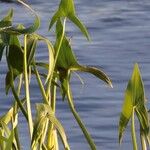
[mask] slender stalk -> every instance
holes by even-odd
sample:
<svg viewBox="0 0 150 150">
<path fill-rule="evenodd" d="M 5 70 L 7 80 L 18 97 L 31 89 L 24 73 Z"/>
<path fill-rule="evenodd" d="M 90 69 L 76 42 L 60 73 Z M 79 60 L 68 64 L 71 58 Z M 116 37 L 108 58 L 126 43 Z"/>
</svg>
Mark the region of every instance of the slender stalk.
<svg viewBox="0 0 150 150">
<path fill-rule="evenodd" d="M 52 71 L 50 78 L 48 80 L 47 88 L 46 93 L 47 97 L 49 95 L 50 87 L 51 87 L 51 83 L 52 79 L 56 64 L 59 53 L 63 40 L 65 33 L 66 19 L 65 17 L 63 24 L 63 29 L 62 33 L 58 47 L 58 49 L 56 51 L 55 58 Z"/>
<path fill-rule="evenodd" d="M 142 133 L 140 134 L 141 144 L 142 150 L 147 150 L 146 140 L 144 135 Z"/>
<path fill-rule="evenodd" d="M 34 62 L 33 63 L 33 67 L 35 72 L 36 78 L 38 82 L 40 88 L 43 98 L 45 104 L 48 104 L 48 97 L 46 96 L 46 92 L 42 83 L 38 70 L 37 71 L 36 66 Z M 44 139 L 45 139 L 48 126 L 48 121 L 46 121 L 45 126 L 45 128 L 40 141 L 40 145 L 42 145 L 44 143 Z"/>
<path fill-rule="evenodd" d="M 133 149 L 136 150 L 138 150 L 136 138 L 135 124 L 135 119 L 134 115 L 135 109 L 134 111 L 135 107 L 133 107 L 132 115 L 131 122 L 131 133 L 133 145 Z"/>
<path fill-rule="evenodd" d="M 25 117 L 28 122 L 28 116 L 26 111 L 23 106 L 21 101 L 18 96 L 16 91 L 15 90 L 14 85 L 15 84 L 11 83 L 11 87 L 12 91 L 14 97 L 17 102 L 17 103 Z M 11 82 L 13 82 L 12 80 Z"/>
<path fill-rule="evenodd" d="M 53 75 L 55 68 L 57 60 L 59 53 L 63 40 L 65 32 L 66 20 L 66 19 L 65 17 L 63 24 L 63 29 L 61 37 L 59 42 L 58 49 L 56 51 L 55 58 L 53 66 L 51 75 L 49 79 L 48 80 L 47 88 L 46 90 L 46 94 L 49 98 L 51 101 L 49 101 L 50 106 L 51 104 L 52 109 L 54 112 L 55 113 L 56 97 L 56 86 L 53 85 L 51 89 L 51 84 L 53 76 Z M 58 146 L 56 133 L 53 137 L 52 134 L 55 134 L 51 132 L 54 132 L 53 126 L 54 125 L 50 123 L 50 126 L 48 130 L 48 136 L 47 145 L 50 149 L 51 147 L 51 140 L 54 140 L 56 145 L 56 142 Z M 50 97 L 50 87 L 52 92 L 52 97 Z M 56 77 L 55 80 L 57 80 Z"/>
<path fill-rule="evenodd" d="M 21 149 L 21 147 L 19 138 L 18 125 L 14 130 L 15 137 L 17 146 L 19 150 Z M 22 73 L 19 78 L 18 89 L 17 90 L 17 94 L 20 95 L 21 88 L 22 82 Z M 18 115 L 17 116 L 16 115 L 18 112 L 17 106 L 18 107 L 16 100 L 15 102 L 14 107 L 14 117 L 13 115 L 15 121 L 15 118 L 16 116 L 17 118 L 18 121 Z"/>
<path fill-rule="evenodd" d="M 14 80 L 13 82 L 14 79 L 12 67 L 10 65 L 8 57 L 8 53 L 9 49 L 7 45 L 6 50 L 6 57 L 8 66 L 10 73 L 10 78 L 11 76 L 10 82 L 12 93 L 14 97 L 17 102 L 17 103 L 25 117 L 28 122 L 28 118 L 27 113 L 22 104 L 22 103 L 19 98 L 14 86 Z"/>
<path fill-rule="evenodd" d="M 54 142 L 56 150 L 59 150 L 58 137 L 56 129 L 55 128 L 53 132 L 54 138 Z"/>
<path fill-rule="evenodd" d="M 43 98 L 45 104 L 48 104 L 48 98 L 47 98 L 45 90 L 42 82 L 38 71 L 36 68 L 35 62 L 34 64 L 33 62 L 33 67 L 35 72 L 36 78 L 40 88 Z"/>
<path fill-rule="evenodd" d="M 25 91 L 27 106 L 28 120 L 29 130 L 31 139 L 32 138 L 33 128 L 32 114 L 31 109 L 30 95 L 29 88 L 28 71 L 27 73 L 27 35 L 25 35 L 24 38 L 24 73 L 25 87 Z"/>
<path fill-rule="evenodd" d="M 54 128 L 54 126 L 51 122 L 50 125 L 50 126 L 48 130 L 49 132 L 48 133 L 48 137 L 47 144 L 49 148 L 52 148 L 52 144 L 56 144 L 55 145 L 57 148 L 57 150 L 59 149 L 58 146 L 57 133 Z M 54 113 L 55 113 L 55 108 L 56 110 L 55 106 L 56 108 L 56 89 L 57 89 L 56 85 L 52 84 L 51 89 L 51 107 Z M 57 82 L 57 78 L 55 78 L 55 82 Z"/>
<path fill-rule="evenodd" d="M 91 150 L 96 150 L 96 146 L 93 140 L 92 139 L 91 135 L 90 135 L 81 119 L 80 118 L 80 117 L 75 108 L 73 100 L 72 93 L 69 82 L 69 76 L 70 72 L 68 72 L 68 77 L 67 81 L 68 79 L 67 88 L 67 97 L 69 106 L 71 111 L 74 116 L 74 118 L 75 118 L 83 133 L 86 139 L 89 144 L 89 145 L 91 148 Z"/>
<path fill-rule="evenodd" d="M 53 84 L 52 87 L 52 91 L 51 89 L 52 94 L 51 103 L 51 107 L 54 113 L 55 113 L 56 107 L 56 92 L 57 88 L 56 85 Z M 57 78 L 56 78 L 54 80 L 57 84 Z"/>
</svg>

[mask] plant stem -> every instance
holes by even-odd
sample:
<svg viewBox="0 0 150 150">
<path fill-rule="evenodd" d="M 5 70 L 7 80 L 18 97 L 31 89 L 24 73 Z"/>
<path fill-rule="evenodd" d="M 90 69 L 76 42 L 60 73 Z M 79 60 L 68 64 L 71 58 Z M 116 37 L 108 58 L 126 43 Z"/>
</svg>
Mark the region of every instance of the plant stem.
<svg viewBox="0 0 150 150">
<path fill-rule="evenodd" d="M 65 33 L 66 19 L 65 17 L 63 24 L 63 29 L 61 37 L 59 43 L 58 47 L 56 51 L 55 58 L 53 66 L 51 75 L 49 79 L 48 78 L 48 83 L 46 93 L 47 97 L 48 96 L 50 89 L 53 76 L 56 64 L 59 53 L 63 40 Z"/>
<path fill-rule="evenodd" d="M 63 29 L 61 37 L 59 43 L 58 47 L 56 51 L 55 58 L 53 66 L 51 75 L 49 79 L 48 78 L 48 83 L 46 91 L 46 96 L 48 96 L 50 100 L 49 103 L 51 105 L 52 109 L 54 112 L 55 113 L 56 97 L 56 87 L 57 86 L 53 85 L 51 89 L 51 85 L 51 84 L 55 68 L 57 61 L 57 57 L 58 59 L 60 49 L 62 44 L 65 32 L 66 20 L 66 19 L 65 17 L 63 24 Z M 52 137 L 54 141 L 58 144 L 56 141 L 57 141 L 57 136 L 53 136 L 55 135 L 52 136 L 53 133 L 51 132 L 54 132 L 53 125 L 54 124 L 50 124 L 50 126 L 48 130 L 48 138 L 47 142 L 48 140 L 47 145 L 50 149 L 51 147 L 51 143 Z M 54 96 L 50 97 L 50 87 L 52 92 L 52 95 Z M 56 77 L 55 80 L 57 81 Z"/>
<path fill-rule="evenodd" d="M 24 80 L 25 84 L 25 91 L 27 106 L 28 120 L 29 129 L 30 135 L 30 136 L 32 139 L 33 127 L 32 115 L 31 108 L 30 96 L 29 87 L 28 73 L 27 70 L 27 35 L 25 35 L 24 38 L 24 78 L 25 82 Z"/>
<path fill-rule="evenodd" d="M 52 91 L 51 89 L 52 94 L 51 103 L 51 107 L 54 113 L 55 113 L 56 105 L 56 92 L 57 88 L 56 85 L 53 84 L 52 87 Z M 55 78 L 54 81 L 57 82 L 57 78 Z"/>
<path fill-rule="evenodd" d="M 50 126 L 48 130 L 49 131 L 48 134 L 48 140 L 47 144 L 49 148 L 52 148 L 52 144 L 54 144 L 57 150 L 60 149 L 58 147 L 57 132 L 54 128 L 54 126 L 51 122 L 50 125 Z M 51 107 L 54 113 L 55 113 L 55 108 L 56 110 L 55 106 L 56 108 L 56 89 L 57 89 L 56 85 L 52 84 L 51 89 Z M 55 78 L 55 82 L 57 82 L 57 78 Z"/>
<path fill-rule="evenodd" d="M 9 49 L 7 45 L 6 50 L 6 57 L 8 66 L 10 73 L 10 79 L 11 77 L 10 82 L 12 93 L 14 97 L 17 102 L 17 103 L 25 117 L 28 122 L 28 117 L 27 113 L 22 104 L 22 103 L 19 98 L 14 86 L 14 77 L 12 67 L 10 65 L 8 57 L 8 53 Z"/>
<path fill-rule="evenodd" d="M 45 104 L 48 104 L 48 98 L 47 98 L 45 90 L 42 82 L 38 71 L 36 68 L 35 62 L 34 64 L 33 62 L 33 66 L 36 77 L 38 83 L 42 94 L 43 98 Z"/>
<path fill-rule="evenodd" d="M 147 150 L 146 139 L 145 141 L 145 137 L 142 133 L 140 134 L 141 144 L 142 150 Z"/>
<path fill-rule="evenodd" d="M 19 139 L 18 124 L 14 130 L 15 137 L 18 149 L 20 150 L 21 148 L 20 142 Z M 14 113 L 13 116 L 15 121 L 15 116 L 16 118 L 17 116 L 17 121 L 18 119 L 18 115 L 16 116 L 16 115 L 18 112 L 18 108 L 17 110 L 18 105 L 16 101 L 15 100 L 14 109 Z M 22 82 L 22 73 L 19 78 L 18 89 L 17 90 L 17 94 L 20 95 L 20 93 Z"/>
<path fill-rule="evenodd" d="M 75 108 L 73 99 L 71 90 L 69 80 L 69 76 L 70 72 L 68 72 L 68 76 L 67 83 L 68 81 L 67 86 L 67 97 L 69 106 L 71 111 L 74 116 L 74 118 L 75 118 L 83 133 L 86 139 L 89 144 L 89 145 L 91 148 L 91 150 L 96 150 L 96 146 L 93 140 L 92 139 L 91 135 L 90 135 L 81 119 L 80 118 L 80 117 Z"/>
<path fill-rule="evenodd" d="M 131 122 L 131 133 L 133 145 L 133 149 L 136 150 L 138 150 L 137 145 L 136 137 L 135 124 L 135 119 L 134 115 L 135 109 L 134 111 L 135 107 L 133 107 L 132 115 Z"/>
</svg>

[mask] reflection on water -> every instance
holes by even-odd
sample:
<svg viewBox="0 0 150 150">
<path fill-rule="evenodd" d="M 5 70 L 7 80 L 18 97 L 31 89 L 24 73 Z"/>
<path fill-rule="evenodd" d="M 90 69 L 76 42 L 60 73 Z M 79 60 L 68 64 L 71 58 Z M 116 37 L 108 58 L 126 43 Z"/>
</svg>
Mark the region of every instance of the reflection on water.
<svg viewBox="0 0 150 150">
<path fill-rule="evenodd" d="M 84 64 L 96 65 L 102 68 L 112 79 L 114 88 L 110 89 L 101 82 L 90 75 L 85 74 L 81 74 L 81 76 L 84 80 L 85 84 L 83 88 L 77 78 L 75 76 L 72 82 L 72 86 L 74 95 L 75 103 L 80 114 L 92 135 L 97 145 L 97 149 L 110 150 L 110 149 L 114 150 L 119 149 L 118 142 L 118 122 L 124 95 L 124 91 L 132 71 L 133 65 L 136 61 L 139 63 L 142 73 L 146 89 L 146 96 L 150 97 L 149 91 L 150 89 L 150 70 L 149 72 L 150 63 L 149 59 L 150 55 L 150 34 L 149 30 L 150 22 L 150 2 L 147 0 L 140 1 L 130 0 L 131 1 L 126 0 L 122 1 L 116 0 L 75 0 L 76 8 L 78 11 L 78 15 L 88 28 L 92 38 L 92 42 L 88 43 L 77 28 L 75 27 L 68 20 L 67 33 L 72 39 L 72 44 L 79 61 Z M 88 147 L 84 138 L 68 109 L 66 102 L 62 102 L 60 97 L 58 97 L 57 114 L 65 127 L 70 140 L 71 148 L 75 150 L 78 149 L 86 150 Z M 34 1 L 30 1 L 31 4 L 41 17 L 42 22 L 42 26 L 39 33 L 43 34 L 43 33 L 53 41 L 53 33 L 47 32 L 48 22 L 54 11 L 57 7 L 59 1 L 51 0 L 50 2 L 47 0 L 43 1 L 38 0 Z M 10 6 L 18 9 L 15 12 L 15 22 L 23 22 L 28 24 L 32 22 L 32 18 L 29 18 L 30 13 L 25 13 L 21 6 L 12 3 L 10 4 L 0 3 L 0 16 L 2 16 Z M 1 113 L 8 109 L 11 103 L 10 95 L 8 99 L 3 93 L 4 87 L 0 86 L 0 93 L 1 97 L 0 106 Z M 27 143 L 26 126 L 24 118 L 20 118 L 22 130 L 20 128 L 22 136 L 22 142 L 25 149 L 29 149 L 26 147 Z M 37 87 L 33 81 L 31 88 L 32 92 L 32 102 L 35 103 L 40 101 Z M 127 129 L 121 149 L 132 148 L 130 144 L 130 129 Z M 0 66 L 0 84 L 4 86 L 4 74 L 6 71 L 5 60 L 3 59 Z M 46 49 L 41 46 L 42 51 L 39 50 L 37 58 L 43 60 L 47 59 Z"/>
</svg>

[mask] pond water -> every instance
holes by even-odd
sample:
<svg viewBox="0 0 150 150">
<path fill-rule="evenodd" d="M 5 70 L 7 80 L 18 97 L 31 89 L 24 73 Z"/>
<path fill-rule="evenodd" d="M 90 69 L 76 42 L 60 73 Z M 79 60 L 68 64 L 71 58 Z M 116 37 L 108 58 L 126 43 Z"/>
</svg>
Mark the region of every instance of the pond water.
<svg viewBox="0 0 150 150">
<path fill-rule="evenodd" d="M 118 123 L 124 96 L 124 92 L 129 78 L 130 78 L 134 63 L 138 62 L 141 70 L 146 90 L 146 95 L 148 99 L 150 96 L 150 51 L 150 0 L 126 0 L 122 1 L 116 0 L 75 0 L 76 7 L 79 17 L 86 25 L 92 37 L 92 42 L 87 42 L 78 29 L 71 23 L 67 21 L 67 32 L 68 36 L 72 37 L 72 45 L 80 63 L 84 64 L 93 65 L 101 68 L 109 75 L 112 80 L 114 88 L 112 89 L 106 86 L 103 82 L 88 74 L 80 74 L 86 84 L 83 87 L 76 76 L 73 77 L 72 86 L 76 107 L 80 115 L 91 134 L 97 146 L 98 150 L 110 150 L 122 149 L 120 150 L 132 149 L 130 134 L 130 128 L 128 127 L 121 147 L 119 147 L 118 140 Z M 69 138 L 69 142 L 72 150 L 86 150 L 89 148 L 81 132 L 73 118 L 72 114 L 70 113 L 66 102 L 63 103 L 59 95 L 57 105 L 57 116 L 65 127 L 67 133 Z M 49 37 L 50 40 L 54 41 L 53 36 L 53 32 L 47 32 L 49 21 L 54 11 L 58 6 L 59 1 L 53 0 L 49 1 L 49 0 L 34 0 L 28 1 L 40 16 L 42 21 L 39 33 Z M 14 3 L 4 3 L 0 2 L 0 18 L 4 15 L 7 10 L 11 7 L 15 8 L 15 22 L 30 24 L 32 21 L 31 15 L 24 9 L 20 6 Z M 6 97 L 4 91 L 4 82 L 6 70 L 5 58 L 4 57 L 0 65 L 0 96 L 1 94 L 0 103 L 0 114 L 4 113 L 12 103 L 12 100 L 10 95 Z M 26 130 L 27 126 L 23 117 L 20 117 L 21 122 L 20 127 L 23 149 L 29 149 L 28 135 Z M 40 95 L 34 81 L 31 85 L 32 104 L 40 101 Z M 37 59 L 47 60 L 47 52 L 45 47 L 41 46 L 37 55 Z"/>
</svg>

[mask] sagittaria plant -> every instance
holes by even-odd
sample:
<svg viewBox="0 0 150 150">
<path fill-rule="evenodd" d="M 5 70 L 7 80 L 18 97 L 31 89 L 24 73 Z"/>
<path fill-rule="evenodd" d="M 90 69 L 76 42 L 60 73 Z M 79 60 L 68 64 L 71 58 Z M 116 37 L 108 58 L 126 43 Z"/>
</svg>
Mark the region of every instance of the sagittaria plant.
<svg viewBox="0 0 150 150">
<path fill-rule="evenodd" d="M 146 101 L 144 87 L 142 79 L 140 73 L 139 69 L 138 64 L 135 64 L 133 72 L 131 78 L 128 83 L 126 91 L 125 90 L 125 95 L 124 102 L 120 118 L 119 125 L 119 142 L 121 145 L 122 138 L 125 130 L 130 119 L 131 119 L 131 132 L 133 147 L 134 150 L 138 150 L 138 146 L 137 142 L 135 124 L 135 113 L 139 121 L 140 127 L 140 134 L 141 144 L 142 150 L 147 150 L 147 145 L 146 143 L 150 144 L 148 133 L 149 133 L 149 125 L 148 112 L 146 106 Z"/>
<path fill-rule="evenodd" d="M 102 71 L 98 68 L 81 65 L 77 60 L 70 43 L 65 33 L 66 23 L 67 19 L 71 20 L 81 31 L 85 35 L 87 39 L 90 39 L 86 28 L 76 15 L 75 8 L 73 0 L 61 0 L 59 7 L 55 14 L 51 20 L 49 30 L 56 22 L 56 38 L 54 46 L 50 40 L 36 33 L 36 32 L 40 26 L 40 20 L 33 9 L 23 1 L 19 0 L 17 1 L 22 4 L 27 8 L 36 16 L 32 26 L 26 28 L 24 24 L 18 24 L 17 26 L 13 26 L 13 10 L 10 10 L 6 16 L 0 21 L 0 60 L 5 53 L 8 70 L 6 77 L 6 93 L 11 92 L 14 98 L 13 105 L 0 119 L 0 148 L 5 150 L 12 149 L 20 150 L 21 146 L 18 127 L 19 127 L 18 121 L 19 112 L 22 112 L 28 124 L 31 145 L 31 149 L 55 150 L 59 150 L 58 137 L 59 135 L 65 150 L 69 150 L 70 148 L 65 131 L 60 122 L 55 115 L 56 110 L 57 94 L 56 90 L 59 88 L 61 91 L 63 100 L 67 99 L 68 105 L 73 115 L 80 127 L 92 150 L 97 150 L 93 140 L 82 121 L 75 108 L 70 83 L 72 73 L 78 71 L 87 72 L 92 74 L 105 82 L 112 87 L 109 77 Z M 42 99 L 41 103 L 35 104 L 36 108 L 36 116 L 33 116 L 31 109 L 31 105 L 32 97 L 30 97 L 30 83 L 32 80 L 31 76 L 36 78 L 41 94 Z M 48 53 L 48 63 L 42 62 L 36 60 L 36 53 L 38 42 L 43 42 L 47 45 Z M 40 66 L 45 69 L 47 73 L 38 70 Z M 20 94 L 23 89 L 25 94 L 22 97 Z"/>
</svg>

